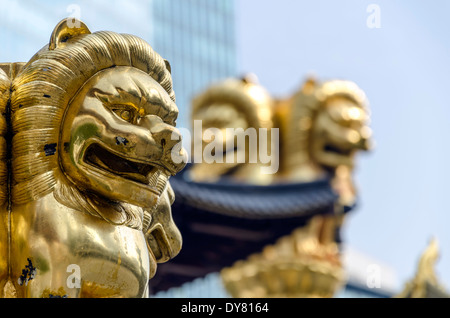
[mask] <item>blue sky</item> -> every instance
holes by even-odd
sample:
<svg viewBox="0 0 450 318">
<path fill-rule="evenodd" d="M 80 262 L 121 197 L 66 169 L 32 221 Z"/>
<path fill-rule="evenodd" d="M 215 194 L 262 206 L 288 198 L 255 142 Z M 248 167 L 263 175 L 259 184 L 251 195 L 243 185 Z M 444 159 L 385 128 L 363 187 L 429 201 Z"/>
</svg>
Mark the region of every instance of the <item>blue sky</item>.
<svg viewBox="0 0 450 318">
<path fill-rule="evenodd" d="M 450 219 L 447 202 L 450 178 L 449 158 L 450 112 L 448 93 L 450 88 L 450 22 L 448 18 L 450 2 L 444 0 L 431 2 L 399 0 L 391 1 L 330 0 L 308 1 L 282 0 L 246 0 L 236 2 L 238 9 L 238 25 L 239 71 L 254 72 L 262 83 L 273 95 L 286 96 L 296 90 L 309 73 L 323 79 L 338 78 L 353 80 L 366 92 L 370 101 L 372 116 L 372 125 L 376 146 L 372 153 L 359 155 L 355 178 L 359 187 L 360 205 L 351 215 L 344 229 L 344 238 L 348 244 L 395 268 L 401 285 L 414 275 L 418 258 L 433 235 L 440 241 L 441 257 L 437 264 L 437 274 L 448 289 L 450 285 Z M 370 4 L 377 4 L 380 10 L 380 28 L 368 28 L 366 22 L 370 14 L 366 10 Z"/>
</svg>

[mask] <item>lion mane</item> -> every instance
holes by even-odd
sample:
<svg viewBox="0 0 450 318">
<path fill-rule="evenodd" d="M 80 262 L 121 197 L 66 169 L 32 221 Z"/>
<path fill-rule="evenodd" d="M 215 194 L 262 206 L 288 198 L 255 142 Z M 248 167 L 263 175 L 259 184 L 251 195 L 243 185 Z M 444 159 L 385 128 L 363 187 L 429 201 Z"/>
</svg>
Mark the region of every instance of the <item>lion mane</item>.
<svg viewBox="0 0 450 318">
<path fill-rule="evenodd" d="M 6 162 L 7 156 L 7 146 L 5 137 L 7 130 L 7 123 L 6 119 L 7 105 L 9 101 L 10 95 L 10 88 L 11 84 L 9 79 L 2 69 L 0 69 L 0 129 L 0 205 L 6 202 L 8 193 L 7 184 L 7 166 Z"/>
<path fill-rule="evenodd" d="M 300 90 L 292 97 L 291 101 L 292 113 L 288 122 L 283 125 L 289 128 L 283 132 L 284 136 L 283 145 L 283 157 L 286 158 L 286 169 L 297 164 L 299 160 L 298 156 L 309 152 L 311 145 L 311 130 L 319 112 L 323 111 L 325 103 L 334 97 L 341 97 L 352 101 L 367 112 L 369 112 L 369 104 L 365 93 L 353 82 L 345 80 L 331 80 L 321 83 L 317 83 L 315 79 L 309 78 Z"/>
<path fill-rule="evenodd" d="M 60 203 L 97 214 L 72 183 L 57 182 L 61 178 L 65 178 L 59 163 L 58 149 L 65 146 L 58 144 L 63 116 L 72 99 L 87 80 L 100 71 L 117 66 L 129 66 L 134 67 L 148 74 L 160 84 L 175 102 L 175 95 L 173 90 L 169 64 L 145 41 L 135 36 L 105 31 L 92 33 L 88 31 L 63 41 L 61 46 L 55 47 L 51 42 L 32 57 L 12 83 L 11 106 L 11 119 L 13 134 L 13 147 L 11 198 L 13 204 L 24 204 L 38 199 L 52 192 Z"/>
</svg>

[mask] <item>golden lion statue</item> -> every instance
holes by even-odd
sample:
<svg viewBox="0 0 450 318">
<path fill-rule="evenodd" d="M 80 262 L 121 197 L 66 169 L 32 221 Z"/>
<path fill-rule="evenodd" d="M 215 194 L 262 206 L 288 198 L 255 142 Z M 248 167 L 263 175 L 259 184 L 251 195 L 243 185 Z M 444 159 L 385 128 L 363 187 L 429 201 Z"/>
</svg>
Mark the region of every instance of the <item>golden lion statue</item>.
<svg viewBox="0 0 450 318">
<path fill-rule="evenodd" d="M 175 256 L 181 248 L 181 235 L 171 218 L 171 206 L 175 197 L 167 179 L 182 169 L 187 160 L 184 149 L 173 151 L 182 138 L 175 126 L 178 111 L 173 90 L 169 63 L 156 53 L 150 45 L 135 36 L 102 31 L 93 33 L 80 20 L 71 27 L 64 19 L 54 29 L 49 43 L 28 62 L 9 84 L 7 77 L 0 73 L 0 107 L 10 109 L 11 140 L 9 192 L 10 202 L 4 210 L 1 252 L 9 255 L 7 264 L 0 263 L 2 287 L 7 283 L 4 296 L 31 297 L 144 297 L 148 295 L 148 281 L 155 274 L 157 262 L 164 262 Z M 5 139 L 0 137 L 1 155 L 5 156 Z M 2 117 L 0 132 L 5 136 L 6 126 Z M 5 167 L 0 165 L 1 181 L 5 180 Z M 0 198 L 5 202 L 5 191 L 1 189 Z M 11 95 L 5 98 L 5 86 Z M 8 233 L 10 245 L 7 240 L 4 229 Z M 174 154 L 182 160 L 173 160 Z"/>
<path fill-rule="evenodd" d="M 343 80 L 331 80 L 319 82 L 310 77 L 295 94 L 288 98 L 278 100 L 275 113 L 282 131 L 281 149 L 282 159 L 280 175 L 282 180 L 297 181 L 308 181 L 317 179 L 326 174 L 332 177 L 342 205 L 354 205 L 356 192 L 351 176 L 355 165 L 355 156 L 358 151 L 365 151 L 371 148 L 371 131 L 368 125 L 370 116 L 366 94 L 354 82 Z"/>
<path fill-rule="evenodd" d="M 279 129 L 279 143 L 270 145 L 280 149 L 279 170 L 270 176 L 260 174 L 260 165 L 248 162 L 230 164 L 216 163 L 195 164 L 190 169 L 190 177 L 195 181 L 213 183 L 226 178 L 238 183 L 255 184 L 260 186 L 311 182 L 327 178 L 338 198 L 332 214 L 313 216 L 307 224 L 280 238 L 260 251 L 222 270 L 221 275 L 225 288 L 234 297 L 332 297 L 345 281 L 345 274 L 340 256 L 338 235 L 346 214 L 356 203 L 356 192 L 352 174 L 355 164 L 355 154 L 370 149 L 369 107 L 366 95 L 355 83 L 345 80 L 335 80 L 317 81 L 311 78 L 307 79 L 296 92 L 285 98 L 273 98 L 254 80 L 227 79 L 208 88 L 192 100 L 192 120 L 203 120 L 203 133 L 213 126 L 223 130 L 227 127 L 246 129 L 251 128 Z M 252 151 L 248 146 L 240 149 L 247 159 Z M 216 141 L 202 139 L 203 150 Z M 222 146 L 223 153 L 240 150 Z"/>
</svg>

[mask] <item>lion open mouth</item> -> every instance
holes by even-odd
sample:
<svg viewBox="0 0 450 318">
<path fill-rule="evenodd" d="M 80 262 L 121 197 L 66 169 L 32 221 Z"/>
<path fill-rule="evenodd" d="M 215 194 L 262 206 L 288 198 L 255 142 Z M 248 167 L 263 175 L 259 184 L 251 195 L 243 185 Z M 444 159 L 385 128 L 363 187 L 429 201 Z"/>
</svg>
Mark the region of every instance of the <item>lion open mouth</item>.
<svg viewBox="0 0 450 318">
<path fill-rule="evenodd" d="M 352 151 L 352 149 L 348 149 L 340 148 L 336 146 L 330 144 L 326 144 L 324 147 L 324 151 L 333 153 L 345 156 L 347 156 L 351 155 Z"/>
<path fill-rule="evenodd" d="M 146 185 L 157 190 L 158 194 L 161 194 L 164 189 L 168 179 L 168 175 L 163 168 L 152 164 L 139 162 L 124 158 L 106 149 L 98 144 L 92 144 L 87 150 L 84 159 L 85 162 L 99 169 L 135 182 Z"/>
</svg>

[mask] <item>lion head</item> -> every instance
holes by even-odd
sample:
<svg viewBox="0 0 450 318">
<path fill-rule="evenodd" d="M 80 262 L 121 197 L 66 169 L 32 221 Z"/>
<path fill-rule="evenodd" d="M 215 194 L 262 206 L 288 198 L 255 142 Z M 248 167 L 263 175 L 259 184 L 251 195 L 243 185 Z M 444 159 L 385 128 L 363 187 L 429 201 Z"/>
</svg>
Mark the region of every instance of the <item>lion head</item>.
<svg viewBox="0 0 450 318">
<path fill-rule="evenodd" d="M 369 116 L 369 112 L 365 95 L 353 82 L 336 80 L 323 83 L 317 92 L 317 101 L 321 110 L 317 114 L 314 126 L 312 128 L 311 137 L 314 141 L 311 150 L 312 157 L 321 165 L 326 167 L 335 168 L 342 165 L 350 167 L 354 167 L 354 156 L 357 151 L 366 150 L 370 149 L 370 130 L 368 126 Z"/>
<path fill-rule="evenodd" d="M 173 148 L 182 138 L 175 126 L 178 111 L 173 90 L 169 63 L 156 53 L 149 44 L 135 36 L 104 31 L 91 33 L 85 24 L 78 20 L 78 26 L 69 27 L 64 19 L 54 30 L 49 44 L 37 53 L 24 67 L 13 83 L 11 101 L 13 136 L 13 157 L 12 204 L 19 205 L 32 201 L 52 192 L 57 201 L 76 210 L 89 213 L 115 225 L 123 225 L 144 231 L 149 247 L 157 262 L 162 262 L 176 255 L 181 247 L 181 236 L 170 215 L 173 197 L 168 178 L 181 170 L 186 159 L 174 162 L 173 156 L 187 157 L 184 148 L 174 153 Z"/>
<path fill-rule="evenodd" d="M 331 80 L 323 82 L 318 82 L 314 79 L 308 79 L 297 93 L 288 99 L 278 101 L 276 113 L 278 119 L 282 124 L 282 165 L 283 169 L 282 178 L 293 181 L 309 181 L 329 176 L 335 189 L 339 195 L 339 200 L 342 206 L 353 206 L 356 198 L 356 190 L 353 184 L 352 175 L 355 164 L 355 156 L 360 151 L 365 151 L 371 148 L 371 131 L 369 127 L 370 116 L 366 94 L 354 82 L 343 80 Z"/>
<path fill-rule="evenodd" d="M 214 148 L 213 152 L 214 162 L 210 162 L 206 159 L 200 163 L 195 161 L 198 150 L 196 146 L 198 140 L 194 139 L 193 143 L 195 164 L 190 171 L 192 178 L 196 181 L 207 181 L 212 182 L 225 175 L 234 179 L 251 183 L 267 183 L 270 178 L 268 174 L 264 175 L 260 173 L 260 162 L 256 160 L 251 160 L 250 157 L 258 153 L 258 148 L 261 147 L 259 132 L 261 128 L 269 131 L 273 127 L 272 116 L 273 101 L 270 95 L 258 82 L 254 75 L 250 74 L 242 78 L 230 78 L 210 86 L 194 98 L 192 104 L 192 119 L 194 123 L 194 130 L 198 129 L 195 122 L 201 122 L 202 133 L 201 148 L 203 154 L 209 154 L 208 150 Z M 208 132 L 216 132 L 223 137 L 219 141 L 216 136 L 210 137 Z M 270 141 L 267 141 L 266 150 L 270 148 Z M 234 160 L 227 160 L 230 156 Z M 236 133 L 230 133 L 231 129 Z M 239 140 L 244 142 L 240 144 Z"/>
<path fill-rule="evenodd" d="M 284 160 L 283 166 L 286 174 L 295 179 L 315 179 L 320 171 L 330 171 L 334 174 L 339 167 L 346 167 L 351 170 L 354 166 L 355 154 L 361 150 L 366 150 L 370 148 L 370 138 L 371 132 L 368 126 L 369 116 L 368 103 L 364 92 L 352 82 L 341 80 L 334 80 L 318 83 L 310 78 L 296 94 L 287 101 L 282 101 L 280 109 L 285 112 L 280 116 L 284 122 L 283 156 Z"/>
</svg>

